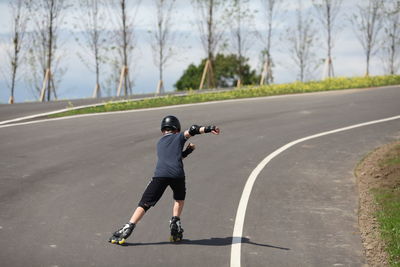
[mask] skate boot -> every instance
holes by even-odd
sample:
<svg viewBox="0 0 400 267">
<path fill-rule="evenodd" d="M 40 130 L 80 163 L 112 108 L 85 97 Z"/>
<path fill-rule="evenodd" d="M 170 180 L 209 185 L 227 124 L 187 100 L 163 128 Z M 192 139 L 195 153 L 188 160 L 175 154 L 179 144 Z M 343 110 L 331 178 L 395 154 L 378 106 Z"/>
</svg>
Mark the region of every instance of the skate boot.
<svg viewBox="0 0 400 267">
<path fill-rule="evenodd" d="M 110 237 L 109 242 L 113 244 L 119 244 L 121 245 L 125 243 L 127 238 L 130 236 L 133 231 L 135 227 L 135 224 L 131 223 L 126 223 L 124 226 L 115 232 L 114 232 L 112 236 Z"/>
<path fill-rule="evenodd" d="M 171 218 L 170 223 L 170 232 L 171 230 L 170 242 L 178 242 L 182 240 L 184 231 L 181 224 L 180 218 L 176 216 L 175 216 Z"/>
</svg>

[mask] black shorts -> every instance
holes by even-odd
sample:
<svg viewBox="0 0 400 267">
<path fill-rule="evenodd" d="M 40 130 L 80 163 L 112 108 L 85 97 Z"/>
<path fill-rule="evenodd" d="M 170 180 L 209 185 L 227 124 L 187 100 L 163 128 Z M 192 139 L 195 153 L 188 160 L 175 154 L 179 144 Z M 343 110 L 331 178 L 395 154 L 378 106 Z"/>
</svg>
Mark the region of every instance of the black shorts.
<svg viewBox="0 0 400 267">
<path fill-rule="evenodd" d="M 146 210 L 155 205 L 159 200 L 162 196 L 166 188 L 170 186 L 173 192 L 173 196 L 174 200 L 185 200 L 186 193 L 185 178 L 152 178 L 151 182 L 150 182 L 145 190 L 138 205 Z"/>
</svg>

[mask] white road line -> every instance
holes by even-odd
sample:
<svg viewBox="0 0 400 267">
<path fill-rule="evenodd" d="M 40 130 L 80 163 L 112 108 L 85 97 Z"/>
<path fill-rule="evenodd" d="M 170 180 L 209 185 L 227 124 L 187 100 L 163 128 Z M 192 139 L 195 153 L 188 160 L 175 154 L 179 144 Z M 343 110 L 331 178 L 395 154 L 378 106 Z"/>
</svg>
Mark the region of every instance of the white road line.
<svg viewBox="0 0 400 267">
<path fill-rule="evenodd" d="M 252 189 L 255 182 L 258 176 L 268 163 L 277 156 L 281 153 L 299 143 L 309 140 L 328 135 L 353 129 L 366 126 L 390 121 L 400 119 L 400 115 L 392 117 L 363 123 L 362 123 L 321 133 L 298 139 L 287 144 L 276 150 L 261 161 L 258 165 L 252 172 L 248 178 L 242 193 L 241 198 L 239 203 L 235 220 L 231 250 L 231 256 L 230 267 L 241 267 L 241 243 L 243 232 L 243 228 L 247 206 Z"/>
<path fill-rule="evenodd" d="M 49 119 L 44 119 L 25 122 L 20 122 L 22 121 L 35 119 L 75 109 L 79 109 L 91 106 L 84 106 L 78 107 L 71 109 L 64 109 L 56 111 L 45 113 L 28 116 L 5 121 L 0 121 L 0 128 L 4 128 L 16 126 L 26 125 L 47 122 L 80 118 L 87 117 L 117 115 L 115 114 L 129 113 L 144 112 L 149 111 L 171 109 L 178 108 L 182 108 L 194 106 L 205 105 L 212 105 L 217 104 L 237 102 L 258 101 L 274 99 L 287 97 L 302 96 L 306 94 L 296 94 L 292 95 L 283 95 L 252 98 L 235 99 L 215 101 L 197 103 L 166 106 L 154 108 L 147 108 L 130 110 L 109 112 L 93 113 L 79 115 L 75 115 L 57 118 Z M 308 95 L 316 94 L 321 92 L 316 92 L 307 94 Z M 338 92 L 336 91 L 332 91 L 331 93 Z M 358 90 L 356 89 L 350 89 L 353 90 Z"/>
<path fill-rule="evenodd" d="M 340 90 L 320 92 L 315 92 L 304 94 L 299 94 L 279 95 L 260 97 L 253 98 L 233 99 L 205 102 L 199 103 L 185 104 L 152 108 L 139 109 L 122 111 L 105 112 L 77 115 L 70 116 L 52 119 L 43 119 L 39 120 L 38 118 L 60 113 L 72 110 L 82 109 L 82 108 L 99 106 L 107 103 L 101 103 L 90 105 L 80 106 L 72 108 L 68 108 L 44 113 L 26 116 L 8 120 L 4 121 L 0 121 L 0 128 L 5 128 L 15 126 L 34 124 L 53 121 L 64 120 L 86 117 L 112 115 L 124 113 L 139 112 L 157 110 L 171 109 L 175 108 L 196 106 L 201 105 L 211 105 L 216 104 L 238 102 L 257 101 L 261 101 L 266 99 L 270 100 L 272 99 L 292 97 L 306 96 L 322 94 L 351 93 L 362 90 L 371 90 L 375 88 L 364 88 L 362 89 L 354 89 Z M 117 101 L 112 103 L 126 102 L 129 100 L 123 100 L 121 101 Z M 23 122 L 27 120 L 35 120 L 33 121 Z M 135 101 L 141 100 L 143 99 L 135 99 Z M 385 88 L 387 87 L 379 87 L 381 88 Z M 391 88 L 390 86 L 387 88 Z"/>
<path fill-rule="evenodd" d="M 0 121 L 0 125 L 4 125 L 13 123 L 17 123 L 21 121 L 36 119 L 38 118 L 52 115 L 69 111 L 76 110 L 93 107 L 101 106 L 109 103 L 113 103 L 114 104 L 127 102 L 130 100 L 122 100 L 120 101 L 116 101 L 103 103 L 99 103 L 74 107 L 66 108 L 48 112 L 31 115 L 26 116 L 12 119 L 4 121 Z M 139 98 L 134 100 L 134 101 L 138 101 L 146 99 L 147 98 Z M 151 99 L 153 98 L 149 98 L 147 99 Z M 42 120 L 40 121 L 45 121 L 43 120 Z"/>
</svg>

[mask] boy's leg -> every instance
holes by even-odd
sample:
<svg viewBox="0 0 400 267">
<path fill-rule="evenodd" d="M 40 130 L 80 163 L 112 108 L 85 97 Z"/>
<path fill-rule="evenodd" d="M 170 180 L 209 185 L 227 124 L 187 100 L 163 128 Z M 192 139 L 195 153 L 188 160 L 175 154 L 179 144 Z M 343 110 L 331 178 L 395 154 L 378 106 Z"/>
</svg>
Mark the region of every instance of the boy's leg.
<svg viewBox="0 0 400 267">
<path fill-rule="evenodd" d="M 170 226 L 171 234 L 170 241 L 173 242 L 181 241 L 183 237 L 183 231 L 182 225 L 180 219 L 181 214 L 183 210 L 186 193 L 185 179 L 174 179 L 171 183 L 170 185 L 173 191 L 173 195 L 175 202 L 174 201 L 173 212 L 173 216 L 170 221 Z"/>
<path fill-rule="evenodd" d="M 168 185 L 163 179 L 157 178 L 155 179 L 153 178 L 146 188 L 139 203 L 130 220 L 130 224 L 131 223 L 137 224 L 143 217 L 149 208 L 155 205 L 159 200 L 163 194 L 165 190 Z"/>
<path fill-rule="evenodd" d="M 168 185 L 163 179 L 154 179 L 154 177 L 147 187 L 143 194 L 138 206 L 132 216 L 129 223 L 125 224 L 123 227 L 115 232 L 114 233 L 109 240 L 110 242 L 114 244 L 116 243 L 123 244 L 125 241 L 131 234 L 136 225 L 142 218 L 148 209 L 156 204 L 161 197 L 165 190 Z"/>
<path fill-rule="evenodd" d="M 180 217 L 181 214 L 184 206 L 184 202 L 186 195 L 186 186 L 185 179 L 172 179 L 170 182 L 171 189 L 173 190 L 173 197 L 175 201 L 174 203 L 173 210 L 173 217 Z"/>
<path fill-rule="evenodd" d="M 170 185 L 173 192 L 173 197 L 175 201 L 174 203 L 173 210 L 173 216 L 180 217 L 181 214 L 184 206 L 184 202 L 186 195 L 186 186 L 185 179 L 177 179 L 173 178 L 170 182 Z"/>
<path fill-rule="evenodd" d="M 175 202 L 173 208 L 173 216 L 176 217 L 180 217 L 184 206 L 184 200 L 175 200 Z"/>
<path fill-rule="evenodd" d="M 130 220 L 130 224 L 131 223 L 137 224 L 142 218 L 146 212 L 145 209 L 139 206 L 140 207 L 137 207 Z"/>
<path fill-rule="evenodd" d="M 135 211 L 131 219 L 138 220 L 136 221 L 140 220 L 148 209 L 153 206 L 159 201 L 168 185 L 168 180 L 161 178 L 153 178 L 146 188 L 138 205 L 138 207 Z"/>
</svg>

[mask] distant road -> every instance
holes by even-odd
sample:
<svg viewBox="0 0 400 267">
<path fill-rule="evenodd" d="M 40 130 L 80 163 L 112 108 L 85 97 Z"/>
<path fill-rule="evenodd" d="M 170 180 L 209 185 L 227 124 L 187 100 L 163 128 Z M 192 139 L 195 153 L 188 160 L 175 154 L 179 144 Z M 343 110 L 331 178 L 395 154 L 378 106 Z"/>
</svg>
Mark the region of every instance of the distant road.
<svg viewBox="0 0 400 267">
<path fill-rule="evenodd" d="M 127 97 L 110 97 L 97 99 L 93 98 L 82 99 L 66 100 L 55 101 L 47 102 L 40 102 L 18 103 L 12 105 L 8 104 L 0 104 L 0 122 L 3 121 L 10 120 L 22 117 L 55 111 L 67 108 L 71 103 L 74 107 L 88 105 L 99 104 L 111 101 L 116 101 L 130 99 L 150 98 L 155 96 L 155 94 L 140 94 L 138 95 L 134 95 Z M 194 91 L 198 93 L 213 92 L 219 92 L 232 90 L 234 88 L 223 88 L 225 89 L 204 90 L 198 91 Z M 187 91 L 177 91 L 173 92 L 169 92 L 157 96 L 178 95 L 187 94 Z"/>
<path fill-rule="evenodd" d="M 400 87 L 388 87 L 371 89 L 339 91 L 237 100 L 131 112 L 95 115 L 0 127 L 0 261 L 2 266 L 177 266 L 201 267 L 206 266 L 230 266 L 230 261 L 243 266 L 362 266 L 366 263 L 358 226 L 358 198 L 353 169 L 362 157 L 377 146 L 400 139 L 400 119 L 393 120 L 323 136 L 297 144 L 277 156 L 260 172 L 249 197 L 241 238 L 232 234 L 239 202 L 248 177 L 264 158 L 292 141 L 341 128 L 400 115 Z M 196 136 L 189 140 L 196 145 L 196 150 L 184 161 L 187 185 L 187 198 L 182 216 L 185 240 L 179 244 L 169 244 L 169 221 L 171 214 L 172 194 L 168 188 L 159 203 L 147 213 L 125 246 L 110 245 L 107 241 L 111 233 L 128 221 L 153 173 L 156 160 L 155 146 L 160 136 L 160 120 L 169 113 L 179 117 L 184 130 L 194 123 L 202 125 L 215 124 L 221 127 L 220 136 L 208 135 Z M 241 261 L 237 263 L 231 255 L 232 243 L 241 242 Z"/>
<path fill-rule="evenodd" d="M 0 104 L 0 121 L 3 121 L 32 115 L 54 111 L 64 109 L 70 105 L 70 102 L 74 106 L 88 105 L 106 102 L 113 100 L 124 99 L 122 98 L 103 98 L 99 99 L 91 98 L 86 99 L 65 100 L 46 102 L 36 102 L 9 104 Z M 137 95 L 130 97 L 131 99 L 138 98 L 153 97 L 155 94 L 146 94 L 144 95 Z"/>
</svg>

